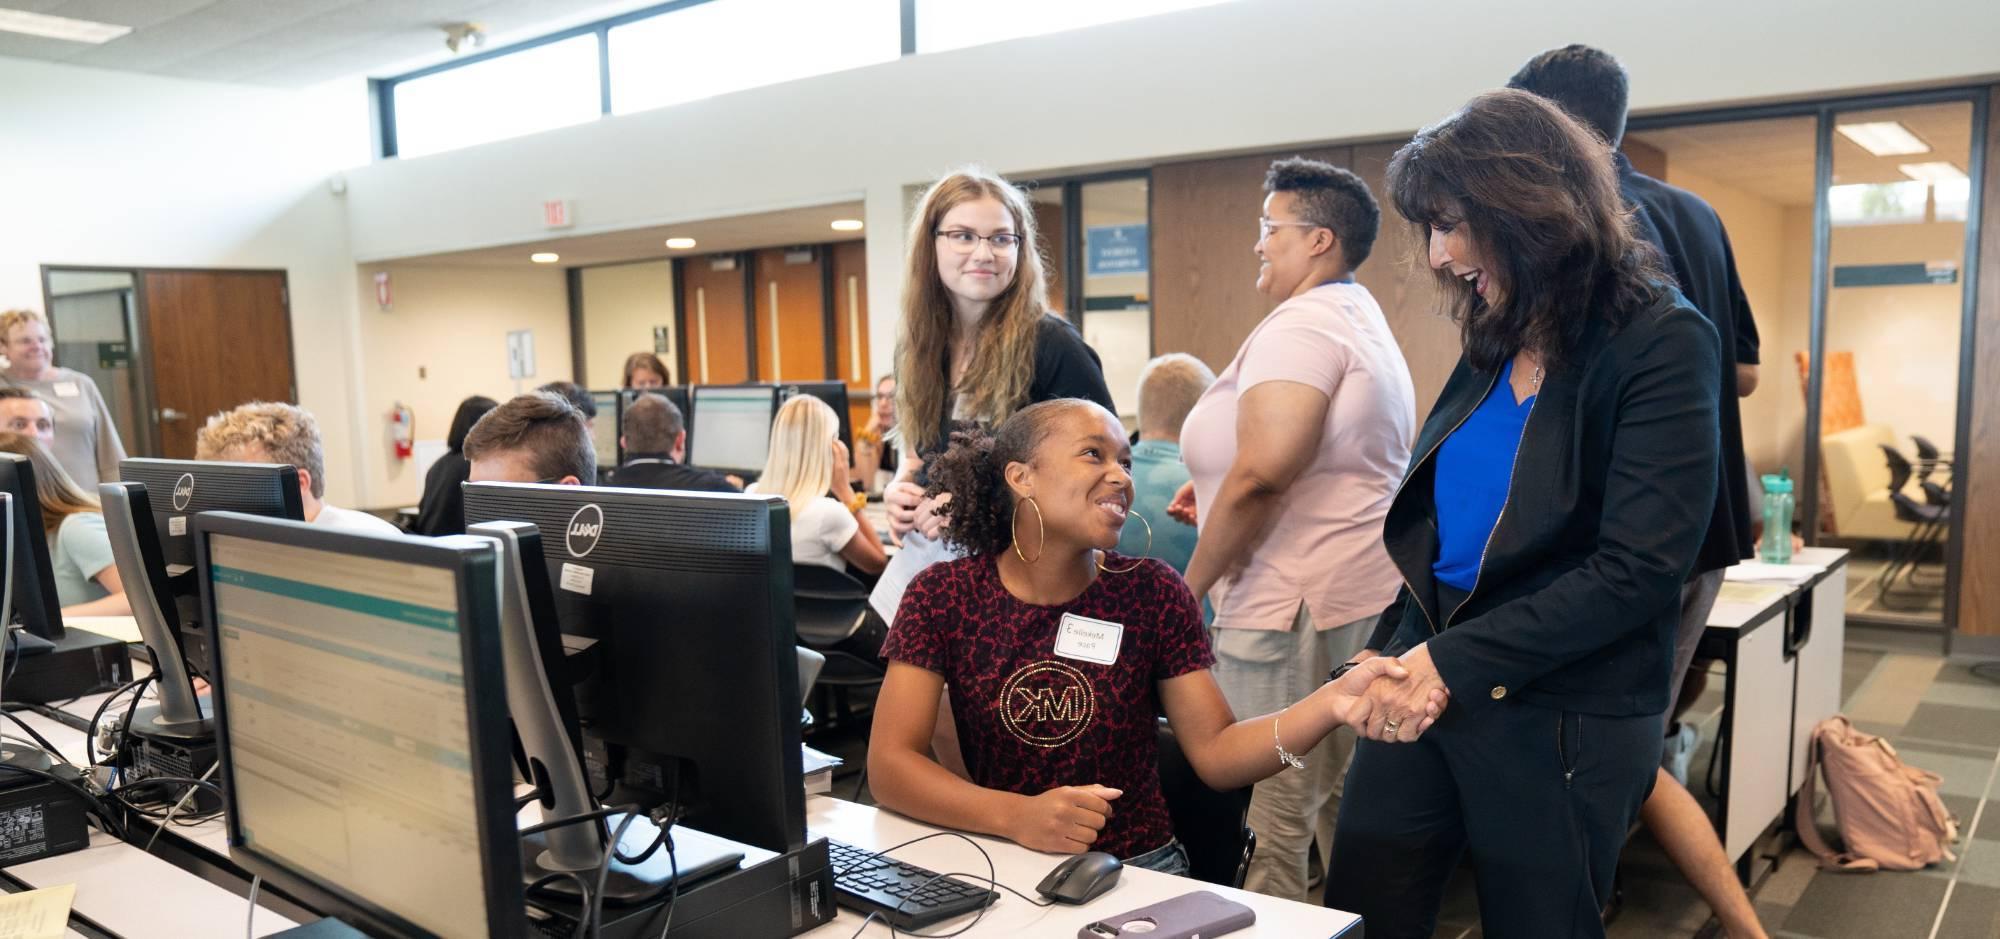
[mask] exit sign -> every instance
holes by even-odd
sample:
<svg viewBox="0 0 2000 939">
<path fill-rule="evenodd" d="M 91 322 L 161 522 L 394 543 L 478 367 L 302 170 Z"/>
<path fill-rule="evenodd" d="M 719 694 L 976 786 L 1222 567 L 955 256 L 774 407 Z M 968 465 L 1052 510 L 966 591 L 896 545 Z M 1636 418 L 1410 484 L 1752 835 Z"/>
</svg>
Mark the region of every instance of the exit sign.
<svg viewBox="0 0 2000 939">
<path fill-rule="evenodd" d="M 571 227 L 573 223 L 572 210 L 572 202 L 568 200 L 550 200 L 542 202 L 542 211 L 544 226 L 549 229 L 558 229 Z"/>
</svg>

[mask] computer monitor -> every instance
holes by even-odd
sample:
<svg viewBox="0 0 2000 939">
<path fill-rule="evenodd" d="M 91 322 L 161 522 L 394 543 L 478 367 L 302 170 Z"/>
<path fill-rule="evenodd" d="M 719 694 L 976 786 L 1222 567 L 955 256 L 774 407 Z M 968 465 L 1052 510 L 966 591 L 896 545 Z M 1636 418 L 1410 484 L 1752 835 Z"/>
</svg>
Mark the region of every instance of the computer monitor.
<svg viewBox="0 0 2000 939">
<path fill-rule="evenodd" d="M 472 483 L 465 486 L 467 524 L 518 520 L 538 527 L 561 632 L 597 640 L 594 669 L 575 689 L 596 791 L 616 785 L 606 804 L 679 805 L 689 826 L 776 852 L 799 848 L 805 839 L 789 512 L 780 497 L 508 483 Z"/>
<path fill-rule="evenodd" d="M 776 387 L 771 385 L 744 385 L 740 386 L 697 386 L 692 389 L 693 416 L 690 425 L 688 463 L 701 468 L 744 475 L 760 474 L 767 458 L 771 426 L 777 407 Z"/>
<path fill-rule="evenodd" d="M 511 739 L 504 699 L 495 551 L 487 543 L 347 532 L 233 513 L 206 513 L 192 523 L 204 613 L 216 627 L 214 698 L 231 858 L 312 906 L 374 935 L 470 937 L 527 935 L 509 756 Z"/>
<path fill-rule="evenodd" d="M 816 381 L 779 384 L 779 405 L 800 394 L 807 394 L 818 398 L 828 405 L 838 417 L 839 439 L 852 455 L 853 445 L 849 397 L 846 383 L 838 381 Z"/>
<path fill-rule="evenodd" d="M 593 443 L 599 472 L 616 467 L 620 461 L 619 442 L 619 430 L 617 416 L 621 396 L 619 391 L 589 391 L 597 415 L 590 423 Z"/>
<path fill-rule="evenodd" d="M 0 491 L 10 495 L 13 537 L 10 551 L 13 588 L 12 608 L 20 623 L 29 634 L 50 640 L 61 638 L 64 634 L 60 600 L 56 590 L 33 466 L 27 457 L 17 454 L 0 452 Z"/>
</svg>

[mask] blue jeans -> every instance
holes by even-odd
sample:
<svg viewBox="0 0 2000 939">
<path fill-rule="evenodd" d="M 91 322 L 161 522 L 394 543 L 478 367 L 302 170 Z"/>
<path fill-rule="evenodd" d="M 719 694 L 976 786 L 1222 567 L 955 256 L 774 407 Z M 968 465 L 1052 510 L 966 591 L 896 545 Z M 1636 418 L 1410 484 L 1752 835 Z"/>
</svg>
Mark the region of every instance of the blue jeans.
<svg viewBox="0 0 2000 939">
<path fill-rule="evenodd" d="M 1124 865 L 1187 877 L 1191 869 L 1190 861 L 1183 845 L 1176 839 L 1170 839 L 1169 843 L 1158 848 L 1124 860 Z"/>
</svg>

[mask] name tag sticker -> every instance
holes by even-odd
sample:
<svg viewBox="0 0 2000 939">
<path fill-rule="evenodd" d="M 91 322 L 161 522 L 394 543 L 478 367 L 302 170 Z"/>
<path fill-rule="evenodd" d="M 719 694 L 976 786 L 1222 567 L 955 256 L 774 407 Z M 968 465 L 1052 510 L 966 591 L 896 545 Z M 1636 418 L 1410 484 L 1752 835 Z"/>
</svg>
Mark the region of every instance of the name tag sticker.
<svg viewBox="0 0 2000 939">
<path fill-rule="evenodd" d="M 53 392 L 59 397 L 77 397 L 80 393 L 80 387 L 75 381 L 55 382 L 52 387 Z"/>
<path fill-rule="evenodd" d="M 176 537 L 186 535 L 187 531 L 187 516 L 183 515 L 177 515 L 169 518 L 168 522 L 169 532 L 170 536 Z"/>
<path fill-rule="evenodd" d="M 1124 625 L 1070 614 L 1065 614 L 1060 623 L 1054 652 L 1059 656 L 1104 665 L 1114 665 L 1119 653 Z"/>
<path fill-rule="evenodd" d="M 561 567 L 560 583 L 561 589 L 589 596 L 592 592 L 594 578 L 594 568 L 566 562 Z"/>
</svg>

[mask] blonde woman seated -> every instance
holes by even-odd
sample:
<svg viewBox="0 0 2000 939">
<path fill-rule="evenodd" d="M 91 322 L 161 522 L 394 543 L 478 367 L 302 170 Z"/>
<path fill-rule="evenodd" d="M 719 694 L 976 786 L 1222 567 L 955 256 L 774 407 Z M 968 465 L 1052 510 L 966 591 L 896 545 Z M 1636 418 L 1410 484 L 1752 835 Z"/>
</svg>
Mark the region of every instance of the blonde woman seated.
<svg viewBox="0 0 2000 939">
<path fill-rule="evenodd" d="M 838 417 L 829 405 L 814 397 L 802 395 L 788 400 L 779 410 L 772 427 L 768 455 L 760 479 L 745 491 L 786 497 L 790 507 L 793 563 L 823 566 L 839 570 L 849 567 L 871 578 L 881 572 L 888 562 L 878 532 L 862 514 L 866 494 L 857 493 L 849 480 L 849 452 L 838 438 Z"/>
<path fill-rule="evenodd" d="M 35 439 L 12 432 L 0 432 L 0 450 L 26 457 L 32 465 L 57 593 L 64 616 L 124 616 L 131 612 L 113 557 L 98 499 L 88 495 Z"/>
</svg>

